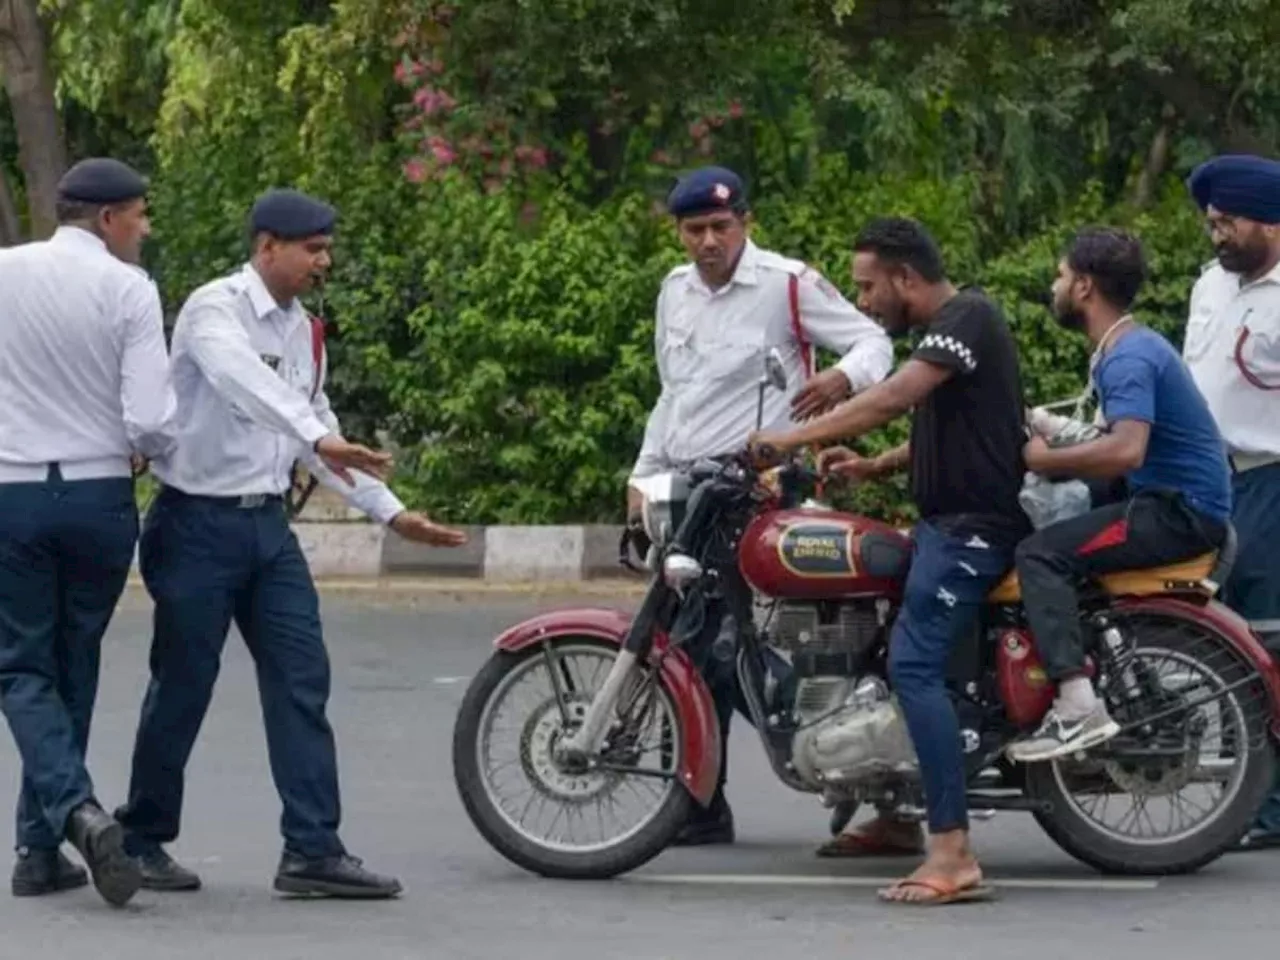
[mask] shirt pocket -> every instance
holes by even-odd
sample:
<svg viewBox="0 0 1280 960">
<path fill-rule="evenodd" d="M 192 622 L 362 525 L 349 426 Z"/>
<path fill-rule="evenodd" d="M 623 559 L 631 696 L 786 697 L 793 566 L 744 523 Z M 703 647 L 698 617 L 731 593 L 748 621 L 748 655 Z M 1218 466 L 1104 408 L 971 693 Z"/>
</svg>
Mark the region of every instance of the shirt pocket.
<svg viewBox="0 0 1280 960">
<path fill-rule="evenodd" d="M 1205 358 L 1213 344 L 1215 324 L 1213 315 L 1209 310 L 1202 308 L 1189 315 L 1184 337 L 1183 355 L 1186 361 L 1190 363 Z"/>
</svg>

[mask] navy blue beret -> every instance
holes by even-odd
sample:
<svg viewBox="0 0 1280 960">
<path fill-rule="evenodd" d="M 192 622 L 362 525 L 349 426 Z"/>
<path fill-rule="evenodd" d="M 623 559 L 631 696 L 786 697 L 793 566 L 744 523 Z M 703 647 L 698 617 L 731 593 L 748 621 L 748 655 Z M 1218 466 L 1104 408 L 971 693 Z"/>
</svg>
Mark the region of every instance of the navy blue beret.
<svg viewBox="0 0 1280 960">
<path fill-rule="evenodd" d="M 1197 204 L 1204 210 L 1211 205 L 1226 215 L 1240 217 L 1268 224 L 1280 223 L 1280 162 L 1251 155 L 1223 155 L 1215 158 L 1197 167 L 1188 180 L 1188 186 Z"/>
<path fill-rule="evenodd" d="M 285 240 L 297 240 L 331 233 L 337 218 L 336 210 L 326 203 L 295 190 L 287 189 L 274 189 L 265 193 L 257 199 L 250 213 L 250 225 L 253 233 L 265 232 Z"/>
<path fill-rule="evenodd" d="M 678 218 L 727 209 L 740 213 L 746 210 L 745 188 L 740 177 L 732 171 L 725 168 L 712 166 L 695 170 L 679 181 L 669 195 L 667 205 L 670 213 Z"/>
<path fill-rule="evenodd" d="M 57 187 L 59 198 L 67 201 L 95 204 L 113 204 L 138 199 L 146 195 L 148 188 L 146 180 L 134 169 L 121 161 L 109 158 L 88 158 L 75 164 L 62 176 Z"/>
</svg>

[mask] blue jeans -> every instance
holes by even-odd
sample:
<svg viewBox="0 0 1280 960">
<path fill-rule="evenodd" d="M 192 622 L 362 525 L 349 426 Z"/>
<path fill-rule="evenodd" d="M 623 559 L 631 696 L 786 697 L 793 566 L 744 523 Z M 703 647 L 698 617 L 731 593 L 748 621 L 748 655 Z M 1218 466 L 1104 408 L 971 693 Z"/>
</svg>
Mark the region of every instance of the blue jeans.
<svg viewBox="0 0 1280 960">
<path fill-rule="evenodd" d="M 1275 562 L 1275 545 L 1280 539 L 1280 463 L 1235 474 L 1233 481 L 1233 522 L 1238 534 L 1238 555 L 1231 574 L 1223 589 L 1222 598 L 1227 605 L 1249 621 L 1273 655 L 1280 656 L 1280 565 Z M 1256 817 L 1255 828 L 1268 833 L 1280 833 L 1280 776 Z"/>
<path fill-rule="evenodd" d="M 945 684 L 947 667 L 954 646 L 965 633 L 974 628 L 990 591 L 1013 565 L 1013 543 L 986 535 L 966 532 L 961 518 L 938 518 L 915 526 L 914 550 L 903 602 L 890 638 L 889 677 L 903 712 L 920 765 L 930 832 L 937 833 L 968 828 L 965 769 L 957 715 Z"/>
<path fill-rule="evenodd" d="M 128 849 L 136 853 L 178 837 L 184 786 L 184 770 L 211 699 L 225 641 L 233 619 L 255 661 L 272 774 L 283 805 L 281 827 L 287 851 L 306 857 L 326 857 L 345 852 L 338 838 L 340 807 L 335 742 L 325 709 L 330 690 L 330 667 L 322 638 L 318 598 L 307 563 L 278 499 L 251 510 L 166 489 L 159 495 L 147 517 L 140 544 L 140 567 L 155 606 L 149 681 L 135 743 L 128 803 L 116 813 L 126 828 Z"/>
<path fill-rule="evenodd" d="M 0 701 L 22 760 L 21 790 L 16 812 L 16 840 L 19 847 L 54 850 L 64 840 L 67 817 L 79 805 L 95 798 L 85 760 L 99 677 L 101 643 L 128 577 L 138 533 L 138 520 L 131 479 L 122 478 L 65 482 L 55 466 L 46 482 L 0 484 Z"/>
</svg>

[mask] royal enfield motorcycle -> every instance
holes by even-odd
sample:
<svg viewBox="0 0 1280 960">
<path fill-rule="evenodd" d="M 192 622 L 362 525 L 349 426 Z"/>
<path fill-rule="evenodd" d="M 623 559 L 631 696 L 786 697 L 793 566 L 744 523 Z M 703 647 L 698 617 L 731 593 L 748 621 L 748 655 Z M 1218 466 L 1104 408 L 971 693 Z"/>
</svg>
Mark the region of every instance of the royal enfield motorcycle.
<svg viewBox="0 0 1280 960">
<path fill-rule="evenodd" d="M 715 791 L 722 747 L 712 696 L 698 666 L 718 662 L 735 670 L 745 704 L 773 772 L 788 787 L 815 795 L 830 810 L 834 834 L 863 803 L 899 818 L 924 819 L 917 758 L 887 676 L 888 643 L 912 553 L 910 534 L 871 518 L 832 509 L 810 497 L 820 480 L 799 458 L 762 471 L 744 454 L 647 481 L 642 535 L 628 532 L 622 548 L 633 564 L 642 548 L 650 582 L 634 616 L 612 609 L 566 609 L 533 617 L 506 630 L 467 690 L 457 715 L 453 746 L 454 780 L 471 822 L 496 851 L 524 869 L 553 878 L 602 879 L 634 870 L 665 850 L 685 823 L 692 804 L 707 804 Z M 1220 552 L 1175 565 L 1122 572 L 1080 585 L 1089 670 L 1121 732 L 1097 748 L 1047 762 L 1015 765 L 1004 756 L 1007 745 L 1034 730 L 1054 698 L 1022 609 L 1016 571 L 998 584 L 972 634 L 957 645 L 947 685 L 959 717 L 971 815 L 980 820 L 1001 811 L 1027 811 L 1064 851 L 1101 872 L 1144 875 L 1191 872 L 1214 860 L 1243 836 L 1274 779 L 1273 742 L 1280 737 L 1280 671 L 1246 623 L 1213 598 L 1235 555 L 1234 531 Z M 782 366 L 771 356 L 759 390 L 786 388 Z"/>
</svg>

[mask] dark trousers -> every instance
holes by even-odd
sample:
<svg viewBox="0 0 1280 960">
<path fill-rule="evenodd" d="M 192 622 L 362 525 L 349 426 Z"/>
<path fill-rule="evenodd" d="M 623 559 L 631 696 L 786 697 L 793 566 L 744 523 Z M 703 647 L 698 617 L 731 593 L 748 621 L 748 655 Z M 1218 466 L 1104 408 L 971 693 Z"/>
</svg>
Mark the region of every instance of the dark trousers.
<svg viewBox="0 0 1280 960">
<path fill-rule="evenodd" d="M 1017 548 L 1016 561 L 1025 611 L 1048 677 L 1057 682 L 1083 673 L 1085 658 L 1076 583 L 1081 579 L 1115 572 L 1145 568 L 1187 560 L 1221 546 L 1225 537 L 1225 525 L 1192 509 L 1179 494 L 1143 491 L 1130 499 L 1102 507 L 1066 521 L 1044 527 L 1026 538 Z"/>
<path fill-rule="evenodd" d="M 962 518 L 939 518 L 918 523 L 913 533 L 914 547 L 902 605 L 890 635 L 889 672 L 891 684 L 900 704 L 919 761 L 930 831 L 934 834 L 968 827 L 965 766 L 956 709 L 946 686 L 947 672 L 956 645 L 977 623 L 990 592 L 1012 565 L 1012 543 L 970 530 Z"/>
<path fill-rule="evenodd" d="M 155 605 L 149 681 L 135 744 L 128 804 L 116 814 L 127 827 L 130 850 L 172 841 L 178 836 L 184 786 L 184 770 L 210 702 L 224 644 L 234 619 L 255 661 L 272 775 L 283 805 L 281 828 L 288 851 L 308 858 L 344 853 L 338 835 L 340 808 L 335 742 L 326 714 L 331 672 L 322 638 L 318 598 L 307 564 L 278 499 L 253 509 L 184 495 L 168 488 L 160 494 L 146 518 L 140 546 L 140 568 Z"/>
<path fill-rule="evenodd" d="M 44 483 L 0 484 L 0 703 L 22 759 L 21 791 L 16 814 L 16 838 L 18 847 L 54 849 L 64 840 L 67 815 L 79 805 L 94 798 L 94 787 L 84 764 L 98 684 L 101 643 L 126 582 L 139 530 L 132 480 L 123 478 L 65 482 L 55 466 Z"/>
<path fill-rule="evenodd" d="M 1222 590 L 1222 601 L 1247 620 L 1274 657 L 1280 657 L 1280 564 L 1276 560 L 1276 544 L 1280 542 L 1280 464 L 1273 464 L 1234 474 L 1233 480 L 1233 521 L 1238 537 L 1238 552 L 1232 572 Z M 1260 809 L 1254 826 L 1268 833 L 1280 833 L 1280 772 L 1275 787 Z"/>
</svg>

